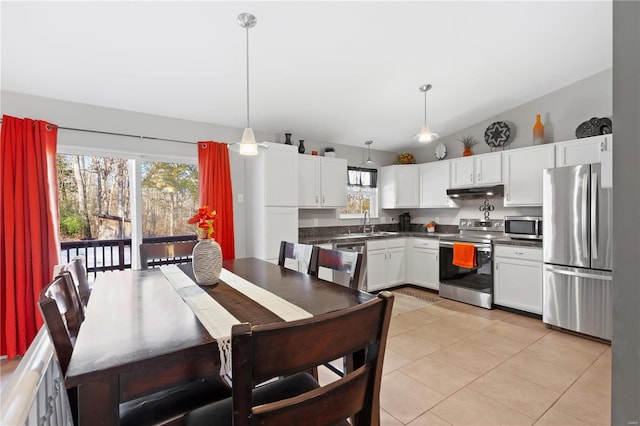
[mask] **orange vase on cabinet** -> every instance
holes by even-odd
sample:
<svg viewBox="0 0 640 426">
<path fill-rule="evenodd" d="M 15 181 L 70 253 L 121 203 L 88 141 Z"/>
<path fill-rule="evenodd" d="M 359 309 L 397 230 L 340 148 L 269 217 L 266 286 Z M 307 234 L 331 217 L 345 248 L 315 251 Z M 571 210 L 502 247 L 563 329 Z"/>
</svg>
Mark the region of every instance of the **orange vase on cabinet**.
<svg viewBox="0 0 640 426">
<path fill-rule="evenodd" d="M 544 126 L 541 121 L 541 115 L 537 114 L 536 118 L 536 122 L 533 127 L 533 145 L 537 145 L 544 144 Z"/>
<path fill-rule="evenodd" d="M 471 156 L 472 154 L 471 148 L 469 147 L 465 147 L 463 152 L 463 156 Z"/>
</svg>

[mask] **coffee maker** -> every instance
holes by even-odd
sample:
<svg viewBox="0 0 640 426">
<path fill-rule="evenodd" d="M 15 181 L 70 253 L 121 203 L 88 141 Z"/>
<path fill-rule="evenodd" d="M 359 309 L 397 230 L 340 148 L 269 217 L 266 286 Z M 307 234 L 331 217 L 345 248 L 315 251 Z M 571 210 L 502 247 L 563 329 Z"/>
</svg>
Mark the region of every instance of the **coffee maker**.
<svg viewBox="0 0 640 426">
<path fill-rule="evenodd" d="M 406 212 L 399 215 L 399 231 L 402 232 L 406 232 L 410 231 L 411 222 L 411 218 L 410 213 Z"/>
</svg>

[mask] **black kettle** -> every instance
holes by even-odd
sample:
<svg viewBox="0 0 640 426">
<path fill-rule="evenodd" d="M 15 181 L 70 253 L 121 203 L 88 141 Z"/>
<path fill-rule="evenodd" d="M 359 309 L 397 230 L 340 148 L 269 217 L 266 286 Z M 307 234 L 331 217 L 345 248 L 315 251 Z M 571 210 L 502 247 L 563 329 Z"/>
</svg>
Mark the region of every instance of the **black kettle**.
<svg viewBox="0 0 640 426">
<path fill-rule="evenodd" d="M 399 231 L 402 232 L 406 232 L 410 231 L 411 218 L 410 213 L 406 212 L 399 215 Z"/>
</svg>

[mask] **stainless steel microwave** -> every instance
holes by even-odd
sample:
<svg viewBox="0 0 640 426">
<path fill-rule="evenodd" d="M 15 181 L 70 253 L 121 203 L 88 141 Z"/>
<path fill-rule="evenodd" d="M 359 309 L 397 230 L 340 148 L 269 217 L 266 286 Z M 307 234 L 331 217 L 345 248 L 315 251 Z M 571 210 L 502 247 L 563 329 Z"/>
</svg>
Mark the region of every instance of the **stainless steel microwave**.
<svg viewBox="0 0 640 426">
<path fill-rule="evenodd" d="M 543 228 L 542 217 L 526 216 L 506 216 L 504 219 L 504 234 L 509 237 L 519 239 L 531 239 L 542 240 L 543 232 Z"/>
</svg>

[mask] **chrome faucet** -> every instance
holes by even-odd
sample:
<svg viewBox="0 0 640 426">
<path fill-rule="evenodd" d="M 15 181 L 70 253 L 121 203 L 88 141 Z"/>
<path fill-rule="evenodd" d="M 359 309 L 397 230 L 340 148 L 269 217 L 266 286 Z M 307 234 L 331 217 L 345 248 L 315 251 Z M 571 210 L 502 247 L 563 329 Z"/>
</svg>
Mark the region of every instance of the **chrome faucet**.
<svg viewBox="0 0 640 426">
<path fill-rule="evenodd" d="M 368 210 L 366 210 L 364 211 L 363 228 L 363 233 L 366 233 L 367 231 L 366 224 L 367 226 L 367 219 L 369 214 Z"/>
</svg>

